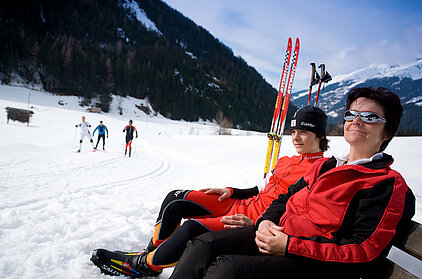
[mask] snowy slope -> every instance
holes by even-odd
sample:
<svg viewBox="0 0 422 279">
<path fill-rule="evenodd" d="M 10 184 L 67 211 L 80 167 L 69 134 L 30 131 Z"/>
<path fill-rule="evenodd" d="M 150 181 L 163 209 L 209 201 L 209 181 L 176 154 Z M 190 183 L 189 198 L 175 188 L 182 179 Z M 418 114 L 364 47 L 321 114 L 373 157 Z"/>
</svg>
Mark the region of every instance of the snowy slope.
<svg viewBox="0 0 422 279">
<path fill-rule="evenodd" d="M 352 81 L 361 82 L 366 80 L 375 78 L 394 77 L 398 77 L 401 79 L 408 77 L 414 80 L 421 79 L 422 77 L 422 59 L 421 59 L 409 64 L 400 66 L 398 65 L 389 65 L 385 64 L 379 65 L 371 65 L 348 74 L 342 75 L 336 75 L 330 83 L 340 83 L 352 80 Z"/>
<path fill-rule="evenodd" d="M 156 26 L 154 22 L 149 19 L 144 10 L 140 8 L 138 3 L 135 1 L 128 0 L 124 0 L 121 4 L 124 8 L 128 10 L 128 13 L 134 16 L 141 23 L 145 26 L 147 30 L 156 32 L 158 35 L 162 35 L 162 33 Z"/>
<path fill-rule="evenodd" d="M 317 105 L 322 108 L 330 117 L 328 120 L 330 124 L 338 125 L 342 125 L 342 116 L 344 112 L 347 94 L 352 88 L 359 87 L 371 87 L 376 88 L 381 87 L 388 88 L 399 96 L 403 107 L 403 114 L 399 129 L 401 133 L 408 134 L 408 131 L 413 131 L 412 134 L 422 135 L 422 122 L 420 121 L 422 114 L 422 59 L 418 59 L 417 61 L 403 66 L 396 65 L 392 66 L 386 65 L 372 65 L 345 75 L 336 75 L 332 71 L 333 80 L 328 83 L 321 90 Z M 309 89 L 293 93 L 292 95 L 293 105 L 300 107 L 307 104 Z M 314 104 L 316 93 L 318 86 L 314 86 L 310 104 Z"/>
<path fill-rule="evenodd" d="M 56 96 L 18 87 L 0 86 L 0 225 L 0 278 L 111 278 L 100 274 L 98 269 L 90 264 L 89 258 L 92 250 L 99 247 L 132 251 L 144 248 L 149 241 L 161 201 L 170 190 L 177 188 L 198 189 L 208 187 L 251 187 L 264 183 L 261 179 L 267 139 L 264 133 L 233 130 L 234 136 L 215 136 L 216 125 L 204 122 L 194 123 L 171 121 L 160 116 L 148 117 L 134 106 L 145 102 L 131 98 L 123 99 L 124 112 L 123 116 L 117 114 L 117 105 L 115 99 L 110 114 L 89 113 L 79 106 L 76 97 Z M 417 197 L 418 205 L 415 220 L 422 222 L 422 209 L 420 202 L 422 197 L 421 174 L 418 168 L 421 164 L 422 150 L 411 146 L 421 146 L 421 137 L 395 138 L 386 151 L 395 157 L 394 168 L 401 172 Z M 76 153 L 79 131 L 75 126 L 83 114 L 94 128 L 101 119 L 111 132 L 106 144 L 107 151 L 92 152 L 89 142 L 85 139 L 81 153 Z M 131 118 L 141 137 L 134 142 L 135 153 L 131 158 L 123 157 L 123 128 Z M 27 109 L 29 96 L 29 108 L 35 112 L 29 127 L 19 122 L 6 123 L 5 106 Z M 341 152 L 348 148 L 342 137 L 331 137 L 331 148 L 327 155 Z M 289 136 L 285 136 L 282 145 L 282 155 L 294 155 Z M 172 270 L 168 269 L 158 278 L 167 278 Z M 62 99 L 64 106 L 57 104 Z"/>
<path fill-rule="evenodd" d="M 350 73 L 341 75 L 336 75 L 328 70 L 333 77 L 331 81 L 327 83 L 327 87 L 334 84 L 338 84 L 338 86 L 348 86 L 344 90 L 344 95 L 349 90 L 354 87 L 368 80 L 373 79 L 379 79 L 389 77 L 398 77 L 400 81 L 404 78 L 409 78 L 413 80 L 417 80 L 422 78 L 422 59 L 419 59 L 414 62 L 406 65 L 398 65 L 376 64 L 370 65 L 364 68 L 359 69 Z M 306 97 L 307 101 L 308 93 L 309 89 L 298 92 L 292 93 L 292 100 L 294 101 L 300 98 Z M 313 91 L 317 90 L 317 86 L 313 86 Z"/>
</svg>

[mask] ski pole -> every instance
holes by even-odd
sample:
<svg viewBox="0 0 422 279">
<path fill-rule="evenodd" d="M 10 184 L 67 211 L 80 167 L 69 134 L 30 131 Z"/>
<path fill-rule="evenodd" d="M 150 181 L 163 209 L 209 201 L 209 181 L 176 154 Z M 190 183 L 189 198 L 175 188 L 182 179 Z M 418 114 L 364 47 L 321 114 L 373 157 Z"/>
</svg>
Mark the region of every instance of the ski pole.
<svg viewBox="0 0 422 279">
<path fill-rule="evenodd" d="M 316 73 L 315 68 L 315 63 L 311 62 L 313 63 L 310 63 L 311 67 L 311 78 L 309 90 L 308 97 L 307 105 L 309 105 L 311 96 L 312 89 L 313 83 L 315 79 L 315 71 Z"/>
<path fill-rule="evenodd" d="M 318 83 L 317 96 L 316 94 L 315 106 L 317 106 L 317 104 L 319 96 L 321 85 L 322 84 L 321 79 L 320 79 Z M 321 77 L 324 76 L 325 70 L 325 64 L 321 64 L 320 63 L 319 68 L 321 68 L 321 73 L 320 75 Z"/>
<path fill-rule="evenodd" d="M 315 108 L 317 105 L 320 92 L 321 84 L 326 83 L 332 80 L 332 78 L 329 73 L 325 70 L 325 64 L 322 64 L 318 67 L 321 68 L 321 73 L 318 87 L 317 94 L 315 102 Z"/>
<path fill-rule="evenodd" d="M 308 97 L 307 105 L 309 106 L 311 98 L 312 90 L 313 85 L 317 84 L 319 81 L 320 77 L 318 73 L 316 71 L 316 67 L 315 63 L 310 63 L 311 67 L 311 77 L 310 86 L 309 90 Z"/>
</svg>

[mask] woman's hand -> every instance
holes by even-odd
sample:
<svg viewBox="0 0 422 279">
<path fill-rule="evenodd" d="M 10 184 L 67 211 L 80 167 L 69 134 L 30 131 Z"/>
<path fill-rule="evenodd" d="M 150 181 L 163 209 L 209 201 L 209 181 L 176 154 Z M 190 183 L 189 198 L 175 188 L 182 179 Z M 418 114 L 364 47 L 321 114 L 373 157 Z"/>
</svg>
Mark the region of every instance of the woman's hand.
<svg viewBox="0 0 422 279">
<path fill-rule="evenodd" d="M 205 194 L 216 194 L 220 196 L 218 199 L 218 201 L 222 201 L 226 199 L 231 197 L 232 193 L 230 189 L 226 188 L 207 188 L 199 190 L 205 192 Z"/>
<path fill-rule="evenodd" d="M 272 230 L 273 229 L 280 228 L 271 221 L 267 220 L 263 220 L 259 225 L 258 230 L 260 233 L 270 236 L 271 236 L 275 235 L 271 232 Z"/>
<path fill-rule="evenodd" d="M 279 256 L 284 256 L 286 250 L 288 235 L 284 233 L 284 227 L 280 227 L 276 225 L 270 221 L 265 220 L 260 223 L 257 233 L 256 234 L 255 241 L 261 253 Z"/>
<path fill-rule="evenodd" d="M 230 229 L 239 228 L 251 225 L 255 224 L 254 223 L 250 218 L 245 215 L 241 214 L 234 214 L 236 215 L 225 216 L 224 215 L 220 221 L 225 224 L 224 227 L 226 229 Z"/>
</svg>

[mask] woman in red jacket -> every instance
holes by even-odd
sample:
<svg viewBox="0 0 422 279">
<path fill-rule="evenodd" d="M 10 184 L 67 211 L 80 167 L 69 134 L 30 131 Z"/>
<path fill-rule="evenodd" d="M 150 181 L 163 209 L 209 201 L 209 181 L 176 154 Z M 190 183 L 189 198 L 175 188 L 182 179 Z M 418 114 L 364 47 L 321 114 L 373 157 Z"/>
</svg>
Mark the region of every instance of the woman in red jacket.
<svg viewBox="0 0 422 279">
<path fill-rule="evenodd" d="M 327 117 L 321 109 L 308 106 L 298 110 L 293 117 L 293 125 L 291 126 L 292 140 L 296 150 L 301 155 L 280 158 L 266 187 L 261 191 L 256 187 L 250 189 L 220 188 L 203 189 L 199 191 L 187 190 L 176 190 L 169 193 L 162 203 L 152 239 L 146 250 L 141 253 L 129 253 L 108 251 L 104 249 L 94 250 L 91 260 L 105 273 L 114 275 L 147 276 L 157 276 L 163 268 L 174 266 L 182 254 L 188 241 L 205 232 L 237 228 L 252 225 L 278 195 L 286 193 L 288 186 L 296 182 L 315 161 L 323 157 L 323 151 L 327 150 L 328 144 L 326 137 Z M 181 220 L 185 218 L 189 219 L 180 226 Z"/>
<path fill-rule="evenodd" d="M 208 233 L 194 239 L 184 253 L 170 278 L 302 278 L 380 278 L 383 271 L 382 264 L 392 245 L 393 238 L 400 233 L 415 213 L 415 197 L 400 174 L 390 168 L 393 158 L 383 152 L 395 133 L 399 125 L 402 109 L 399 98 L 394 93 L 382 88 L 355 88 L 349 93 L 344 118 L 344 138 L 350 145 L 350 155 L 340 158 L 319 159 L 296 184 L 289 186 L 288 193 L 280 195 L 269 207 L 256 223 L 256 227 L 252 226 L 229 231 Z"/>
</svg>

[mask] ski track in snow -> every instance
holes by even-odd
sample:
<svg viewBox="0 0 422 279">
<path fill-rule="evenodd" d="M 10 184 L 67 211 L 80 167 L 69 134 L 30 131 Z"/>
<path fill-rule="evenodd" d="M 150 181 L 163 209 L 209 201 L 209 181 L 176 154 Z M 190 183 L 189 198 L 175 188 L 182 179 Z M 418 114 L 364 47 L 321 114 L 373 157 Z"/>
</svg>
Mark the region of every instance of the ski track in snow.
<svg viewBox="0 0 422 279">
<path fill-rule="evenodd" d="M 134 162 L 135 157 L 146 156 L 144 152 L 134 153 L 132 158 L 123 158 L 120 154 L 108 153 L 63 154 L 63 158 L 58 158 L 53 162 L 44 154 L 34 152 L 26 155 L 34 158 L 29 160 L 12 159 L 10 164 L 5 163 L 0 170 L 0 192 L 5 192 L 0 204 L 1 220 L 1 237 L 5 250 L 11 253 L 17 253 L 15 245 L 7 245 L 7 242 L 23 241 L 30 248 L 30 252 L 35 258 L 40 257 L 36 262 L 30 261 L 29 254 L 25 256 L 25 269 L 5 254 L 0 264 L 6 277 L 15 278 L 54 278 L 63 277 L 53 271 L 56 265 L 62 266 L 67 261 L 75 261 L 81 256 L 67 252 L 65 247 L 70 244 L 66 239 L 71 240 L 73 246 L 79 242 L 80 248 L 70 247 L 70 251 L 83 251 L 85 264 L 71 267 L 79 271 L 67 278 L 94 278 L 98 272 L 97 268 L 91 266 L 88 258 L 91 251 L 102 243 L 106 247 L 122 248 L 118 244 L 123 235 L 128 234 L 127 228 L 136 229 L 145 217 L 149 219 L 148 226 L 144 226 L 148 233 L 129 231 L 131 243 L 130 248 L 142 249 L 151 235 L 154 221 L 159 208 L 159 203 L 143 205 L 141 200 L 150 198 L 151 194 L 137 192 L 138 198 L 127 197 L 133 190 L 134 186 L 145 184 L 152 181 L 163 182 L 176 173 L 196 168 L 187 166 L 180 167 L 167 158 L 162 159 L 144 158 L 137 160 L 137 171 L 130 172 L 123 176 L 112 176 L 104 180 L 98 179 L 83 181 L 74 178 L 83 178 L 95 176 L 93 172 L 103 169 L 111 173 L 113 169 L 129 168 Z M 90 157 L 101 155 L 104 159 L 95 163 L 74 165 L 72 161 L 65 165 L 73 165 L 69 168 L 61 167 L 59 161 L 80 155 Z M 104 219 L 107 224 L 110 217 L 121 229 L 101 223 L 107 228 L 96 228 L 94 233 L 90 227 L 90 221 L 94 219 Z M 113 239 L 100 242 L 96 245 L 88 245 L 94 234 L 105 234 Z M 121 212 L 110 213 L 107 204 L 113 204 L 112 200 L 117 198 L 119 205 L 123 204 Z M 90 271 L 84 274 L 80 268 L 85 266 Z M 41 163 L 35 167 L 31 167 L 35 160 Z M 160 200 L 164 197 L 160 193 L 160 197 L 153 200 Z M 130 198 L 126 205 L 125 198 Z M 138 240 L 145 240 L 141 245 Z M 59 270 L 70 268 L 65 266 Z M 166 188 L 162 193 L 168 193 Z M 28 196 L 28 191 L 34 192 Z M 138 212 L 142 212 L 141 219 Z M 123 236 L 123 240 L 130 238 Z M 82 212 L 79 208 L 85 208 Z M 13 267 L 9 271 L 7 267 Z M 42 250 L 45 255 L 41 255 Z"/>
<path fill-rule="evenodd" d="M 83 111 L 74 97 L 56 96 L 30 91 L 34 114 L 29 128 L 23 123 L 11 122 L 7 126 L 5 113 L 0 113 L 0 248 L 0 278 L 111 278 L 100 273 L 89 261 L 91 251 L 96 248 L 105 248 L 113 250 L 136 251 L 142 250 L 149 242 L 161 203 L 168 192 L 175 189 L 195 189 L 230 186 L 244 188 L 262 185 L 262 172 L 267 140 L 265 134 L 241 131 L 233 131 L 237 136 L 215 136 L 215 125 L 171 121 L 161 117 L 149 118 L 133 109 L 136 100 L 126 99 L 124 103 L 126 112 L 134 113 L 122 116 L 118 115 L 113 106 L 111 114 L 93 114 Z M 387 150 L 397 159 L 393 167 L 401 172 L 415 193 L 418 203 L 415 220 L 422 222 L 422 209 L 419 205 L 422 195 L 419 166 L 422 154 L 420 149 L 408 150 L 409 146 L 420 146 L 421 137 L 394 139 Z M 78 146 L 79 134 L 74 125 L 80 121 L 81 115 L 86 115 L 93 131 L 99 120 L 103 120 L 110 133 L 106 141 L 106 151 L 91 152 L 92 147 L 88 140 L 84 139 L 81 153 L 74 153 Z M 28 89 L 0 86 L 0 107 L 12 106 L 26 109 Z M 123 157 L 123 129 L 129 118 L 134 119 L 134 126 L 139 130 L 139 138 L 133 142 L 133 157 Z M 331 137 L 329 156 L 347 149 L 347 145 L 341 137 Z M 290 156 L 295 154 L 288 135 L 282 141 L 282 155 Z M 157 278 L 169 278 L 172 268 L 166 270 Z M 69 105 L 65 107 L 57 106 L 57 99 L 64 99 Z"/>
<path fill-rule="evenodd" d="M 84 166 L 80 166 L 63 169 L 52 170 L 48 172 L 39 172 L 33 171 L 33 173 L 28 173 L 13 175 L 8 176 L 6 175 L 0 178 L 0 183 L 13 180 L 17 180 L 17 184 L 15 183 L 13 184 L 15 189 L 21 187 L 27 187 L 28 185 L 24 183 L 20 185 L 18 181 L 26 181 L 27 179 L 31 179 L 30 185 L 36 179 L 43 179 L 44 181 L 49 178 L 68 176 L 73 174 L 82 172 L 89 173 L 97 169 L 106 168 L 111 168 L 119 166 L 123 162 L 123 158 L 117 159 L 113 158 L 99 162 L 94 165 Z M 141 175 L 128 179 L 122 180 L 118 180 L 110 184 L 114 185 L 134 181 L 161 176 L 162 176 L 171 169 L 173 163 L 166 161 L 156 162 L 151 161 L 148 163 L 154 164 L 145 170 L 151 169 L 151 170 Z M 8 168 L 8 172 L 21 172 L 18 168 L 22 167 L 18 165 L 16 170 L 12 168 L 15 164 L 11 164 L 12 167 Z M 23 165 L 20 161 L 19 165 Z M 146 167 L 146 165 L 142 165 L 144 166 L 139 167 Z M 0 172 L 1 175 L 1 169 Z"/>
</svg>

